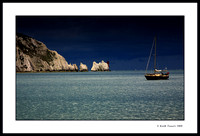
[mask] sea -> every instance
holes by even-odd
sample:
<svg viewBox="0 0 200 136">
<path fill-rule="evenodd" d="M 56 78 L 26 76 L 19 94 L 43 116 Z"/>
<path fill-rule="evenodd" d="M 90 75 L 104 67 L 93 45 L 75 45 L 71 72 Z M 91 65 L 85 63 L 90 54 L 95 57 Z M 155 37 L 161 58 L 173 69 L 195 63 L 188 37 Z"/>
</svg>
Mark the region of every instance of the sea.
<svg viewBox="0 0 200 136">
<path fill-rule="evenodd" d="M 120 71 L 98 72 L 57 72 L 35 73 L 16 73 L 16 120 L 184 120 L 184 70 L 171 70 L 169 80 L 146 80 L 144 76 L 145 71 Z"/>
</svg>

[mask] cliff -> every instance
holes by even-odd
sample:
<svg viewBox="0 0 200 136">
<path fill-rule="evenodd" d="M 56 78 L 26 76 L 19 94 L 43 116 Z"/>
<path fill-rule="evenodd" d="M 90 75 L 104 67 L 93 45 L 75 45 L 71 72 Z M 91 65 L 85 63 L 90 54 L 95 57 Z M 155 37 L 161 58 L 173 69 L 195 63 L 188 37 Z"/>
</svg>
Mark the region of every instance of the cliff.
<svg viewBox="0 0 200 136">
<path fill-rule="evenodd" d="M 65 59 L 64 57 L 63 57 L 55 51 L 49 50 L 44 43 L 43 43 L 28 36 L 21 34 L 17 34 L 16 37 L 16 71 L 19 72 L 23 72 L 27 71 L 31 72 L 46 71 L 78 71 L 78 68 L 76 64 L 70 65 L 68 63 Z"/>
<path fill-rule="evenodd" d="M 91 71 L 109 71 L 109 67 L 108 63 L 106 63 L 102 60 L 101 62 L 97 63 L 94 61 L 93 63 L 93 67 L 92 65 Z"/>
</svg>

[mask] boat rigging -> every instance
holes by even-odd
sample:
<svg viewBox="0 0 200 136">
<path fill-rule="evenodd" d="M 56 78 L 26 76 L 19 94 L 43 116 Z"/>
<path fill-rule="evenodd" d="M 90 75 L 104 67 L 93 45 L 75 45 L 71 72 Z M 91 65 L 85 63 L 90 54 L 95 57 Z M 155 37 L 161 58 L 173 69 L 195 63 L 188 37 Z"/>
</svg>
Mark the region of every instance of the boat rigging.
<svg viewBox="0 0 200 136">
<path fill-rule="evenodd" d="M 168 72 L 166 67 L 165 70 L 158 70 L 156 66 L 156 36 L 154 39 L 150 53 L 150 54 L 147 64 L 146 68 L 145 77 L 147 80 L 161 80 L 168 79 L 169 77 L 169 72 Z M 154 60 L 154 72 L 152 73 L 147 73 L 147 71 L 149 64 L 153 49 L 154 46 L 154 53 L 155 51 Z"/>
</svg>

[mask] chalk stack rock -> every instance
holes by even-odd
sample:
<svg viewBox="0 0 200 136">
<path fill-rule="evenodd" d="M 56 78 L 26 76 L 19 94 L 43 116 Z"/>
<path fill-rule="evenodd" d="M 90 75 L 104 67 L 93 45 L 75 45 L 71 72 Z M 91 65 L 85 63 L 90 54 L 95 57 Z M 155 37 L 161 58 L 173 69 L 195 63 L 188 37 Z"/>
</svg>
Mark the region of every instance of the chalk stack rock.
<svg viewBox="0 0 200 136">
<path fill-rule="evenodd" d="M 88 67 L 85 65 L 86 64 L 80 63 L 79 70 L 80 68 L 80 72 L 84 72 L 88 71 Z"/>
<path fill-rule="evenodd" d="M 67 66 L 69 67 L 69 71 L 77 71 L 78 73 L 78 68 L 76 64 L 71 64 L 71 63 Z"/>
<path fill-rule="evenodd" d="M 109 67 L 107 63 L 106 63 L 102 60 L 101 62 L 97 63 L 94 61 L 93 63 L 93 67 L 92 65 L 91 71 L 109 71 Z"/>
</svg>

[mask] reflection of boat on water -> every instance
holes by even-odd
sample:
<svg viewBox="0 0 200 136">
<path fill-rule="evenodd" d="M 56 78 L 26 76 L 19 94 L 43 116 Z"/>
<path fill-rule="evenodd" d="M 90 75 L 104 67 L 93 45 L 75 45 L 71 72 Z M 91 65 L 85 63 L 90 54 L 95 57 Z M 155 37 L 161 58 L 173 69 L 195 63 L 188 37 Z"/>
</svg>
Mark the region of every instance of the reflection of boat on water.
<svg viewBox="0 0 200 136">
<path fill-rule="evenodd" d="M 151 49 L 149 58 L 147 64 L 146 68 L 146 72 L 145 76 L 147 80 L 164 80 L 169 78 L 169 72 L 168 72 L 166 67 L 165 70 L 158 70 L 156 67 L 156 36 L 155 38 Z M 153 46 L 155 51 L 154 62 L 154 73 L 147 73 L 147 71 L 148 67 L 152 52 L 153 48 Z"/>
</svg>

